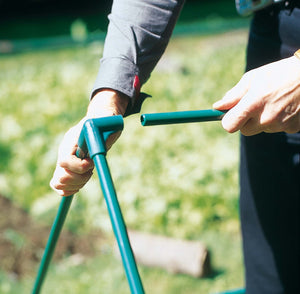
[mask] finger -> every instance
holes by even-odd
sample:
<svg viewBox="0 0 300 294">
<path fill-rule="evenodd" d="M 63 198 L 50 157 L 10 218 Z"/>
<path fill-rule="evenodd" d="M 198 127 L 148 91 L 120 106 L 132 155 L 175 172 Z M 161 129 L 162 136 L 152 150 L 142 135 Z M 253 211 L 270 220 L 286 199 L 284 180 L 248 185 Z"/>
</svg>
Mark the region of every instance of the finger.
<svg viewBox="0 0 300 294">
<path fill-rule="evenodd" d="M 61 196 L 69 196 L 74 194 L 78 192 L 80 190 L 75 188 L 70 189 L 70 188 L 65 190 L 61 189 L 57 189 L 55 188 L 56 186 L 56 182 L 55 178 L 52 178 L 50 182 L 50 186 L 55 192 Z"/>
<path fill-rule="evenodd" d="M 80 188 L 89 180 L 93 173 L 91 169 L 87 172 L 83 174 L 79 174 L 81 175 L 68 171 L 70 170 L 64 170 L 64 174 L 58 178 L 57 185 L 61 186 L 60 187 L 62 189 L 66 187 L 69 187 Z M 59 188 L 59 187 L 55 187 L 55 188 Z"/>
<path fill-rule="evenodd" d="M 259 121 L 253 118 L 252 118 L 248 120 L 240 130 L 243 135 L 246 136 L 252 136 L 260 133 L 264 131 L 263 127 L 259 122 Z"/>
<path fill-rule="evenodd" d="M 70 191 L 81 190 L 79 189 L 83 188 L 84 184 L 78 185 L 72 185 L 57 183 L 58 184 L 54 184 L 53 186 L 55 190 Z"/>
<path fill-rule="evenodd" d="M 58 184 L 66 184 L 75 186 L 76 185 L 81 185 L 88 181 L 88 180 L 93 173 L 93 169 L 87 169 L 87 171 L 83 173 L 77 173 L 70 170 L 62 167 L 58 164 L 57 164 L 51 181 L 53 185 Z"/>
<path fill-rule="evenodd" d="M 63 196 L 70 196 L 75 194 L 80 191 L 78 190 L 80 189 L 76 189 L 72 190 L 74 189 L 65 190 L 55 189 L 51 184 L 50 182 L 50 186 L 58 195 Z"/>
<path fill-rule="evenodd" d="M 121 131 L 114 133 L 107 138 L 106 143 L 106 147 L 108 151 L 117 140 L 120 136 L 121 135 Z"/>
<path fill-rule="evenodd" d="M 249 94 L 246 94 L 240 101 L 237 105 L 230 109 L 224 116 L 222 120 L 222 125 L 225 130 L 230 133 L 233 133 L 237 131 L 242 129 L 247 122 L 255 115 L 253 106 L 251 102 L 251 97 L 249 97 Z"/>
<path fill-rule="evenodd" d="M 250 85 L 251 75 L 251 71 L 246 73 L 245 73 L 239 82 L 231 89 L 224 95 L 222 99 L 218 101 L 213 104 L 213 108 L 220 110 L 228 110 L 237 105 L 244 95 L 246 95 Z"/>
<path fill-rule="evenodd" d="M 84 174 L 90 170 L 91 170 L 94 168 L 94 164 L 92 159 L 88 158 L 82 159 L 79 158 L 75 155 L 71 155 L 67 160 L 61 161 L 59 162 L 59 166 L 74 173 L 79 174 Z"/>
<path fill-rule="evenodd" d="M 78 190 L 57 190 L 53 188 L 52 188 L 55 192 L 61 196 L 65 196 L 64 197 L 73 195 L 77 193 L 78 192 L 80 191 Z"/>
<path fill-rule="evenodd" d="M 298 133 L 300 130 L 300 115 L 293 117 L 286 122 L 285 123 L 285 127 L 280 130 L 282 131 L 284 129 L 286 133 L 292 134 L 294 133 Z"/>
<path fill-rule="evenodd" d="M 220 110 L 228 110 L 235 106 L 240 100 L 241 98 L 236 96 L 229 100 L 230 99 L 225 100 L 223 99 L 218 101 L 214 103 L 212 107 L 215 109 Z"/>
</svg>

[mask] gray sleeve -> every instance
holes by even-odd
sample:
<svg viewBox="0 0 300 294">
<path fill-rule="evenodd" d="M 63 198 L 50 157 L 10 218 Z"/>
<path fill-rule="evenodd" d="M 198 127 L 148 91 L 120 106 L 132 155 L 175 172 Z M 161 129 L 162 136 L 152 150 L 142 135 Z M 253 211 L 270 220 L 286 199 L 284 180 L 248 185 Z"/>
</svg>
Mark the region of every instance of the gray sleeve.
<svg viewBox="0 0 300 294">
<path fill-rule="evenodd" d="M 100 67 L 92 94 L 96 91 L 102 88 L 109 88 L 120 91 L 130 97 L 133 105 L 136 99 L 139 95 L 139 88 L 146 82 L 155 66 L 165 50 L 184 2 L 184 0 L 114 0 L 109 18 L 109 24 L 105 41 L 103 56 L 100 62 Z"/>
</svg>

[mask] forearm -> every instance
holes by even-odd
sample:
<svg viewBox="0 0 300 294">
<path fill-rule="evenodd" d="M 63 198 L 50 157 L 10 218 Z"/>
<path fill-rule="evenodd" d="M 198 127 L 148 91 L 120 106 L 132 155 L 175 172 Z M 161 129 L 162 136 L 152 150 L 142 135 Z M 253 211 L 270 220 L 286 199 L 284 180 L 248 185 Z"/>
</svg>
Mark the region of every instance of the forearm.
<svg viewBox="0 0 300 294">
<path fill-rule="evenodd" d="M 91 100 L 85 117 L 76 125 L 67 132 L 60 146 L 57 165 L 50 186 L 62 196 L 72 195 L 82 188 L 92 175 L 93 163 L 89 158 L 82 160 L 75 157 L 76 142 L 84 121 L 89 118 L 115 115 L 119 114 L 124 115 L 128 105 L 135 106 L 135 98 L 138 98 L 141 85 L 145 83 L 153 69 L 164 52 L 184 2 L 184 0 L 115 0 L 109 17 L 110 21 L 105 42 L 103 57 L 97 79 L 91 96 Z M 115 133 L 109 137 L 106 143 L 108 150 L 121 133 Z"/>
<path fill-rule="evenodd" d="M 146 82 L 155 66 L 165 50 L 184 2 L 184 0 L 115 0 L 109 18 L 110 21 L 105 42 L 103 55 L 101 62 L 99 72 L 93 90 L 92 95 L 103 88 L 110 88 L 118 91 L 126 95 L 131 98 L 133 103 L 136 97 L 139 93 L 139 87 Z"/>
</svg>

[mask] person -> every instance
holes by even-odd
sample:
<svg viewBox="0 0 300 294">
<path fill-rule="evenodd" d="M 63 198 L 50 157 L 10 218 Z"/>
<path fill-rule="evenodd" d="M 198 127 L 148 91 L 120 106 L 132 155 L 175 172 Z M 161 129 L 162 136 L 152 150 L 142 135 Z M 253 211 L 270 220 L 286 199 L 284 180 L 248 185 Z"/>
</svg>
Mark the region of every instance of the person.
<svg viewBox="0 0 300 294">
<path fill-rule="evenodd" d="M 267 294 L 300 293 L 299 281 L 300 255 L 299 233 L 300 163 L 300 64 L 299 52 L 293 55 L 300 47 L 300 2 L 295 0 L 271 5 L 254 13 L 251 24 L 247 49 L 247 59 L 246 72 L 236 86 L 229 90 L 221 100 L 216 102 L 213 107 L 220 110 L 228 110 L 221 123 L 227 132 L 241 131 L 240 158 L 240 210 L 246 285 L 246 294 Z M 177 19 L 184 4 L 183 0 L 172 1 L 166 0 L 114 0 L 100 67 L 86 115 L 81 122 L 67 132 L 59 148 L 57 165 L 50 185 L 62 196 L 68 196 L 78 191 L 88 180 L 92 174 L 93 164 L 90 159 L 79 159 L 75 157 L 76 141 L 83 122 L 87 118 L 121 114 L 125 116 L 138 109 L 141 103 L 140 87 L 146 82 L 168 43 Z M 108 147 L 112 145 L 119 135 L 109 138 Z"/>
</svg>

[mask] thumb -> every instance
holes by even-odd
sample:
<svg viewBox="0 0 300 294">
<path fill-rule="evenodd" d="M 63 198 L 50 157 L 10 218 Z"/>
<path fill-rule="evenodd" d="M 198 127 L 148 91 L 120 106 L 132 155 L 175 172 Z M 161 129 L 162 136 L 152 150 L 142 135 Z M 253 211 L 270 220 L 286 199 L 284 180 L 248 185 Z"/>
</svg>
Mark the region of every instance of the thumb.
<svg viewBox="0 0 300 294">
<path fill-rule="evenodd" d="M 228 91 L 222 99 L 218 101 L 213 104 L 213 108 L 217 109 L 218 110 L 228 110 L 235 106 L 236 106 L 243 96 L 244 95 L 238 94 L 235 87 Z"/>
<path fill-rule="evenodd" d="M 69 129 L 65 134 L 59 146 L 58 151 L 58 162 L 62 161 L 62 159 L 68 158 L 71 154 L 75 154 L 74 147 L 76 151 L 76 149 L 78 140 L 80 133 L 81 130 L 84 123 L 87 119 L 85 116 L 81 121 L 74 126 Z"/>
<path fill-rule="evenodd" d="M 213 104 L 213 108 L 217 109 L 218 110 L 228 110 L 237 105 L 244 95 L 247 93 L 248 89 L 248 80 L 245 74 L 240 81 L 230 90 L 226 93 L 222 99 L 218 101 Z"/>
</svg>

